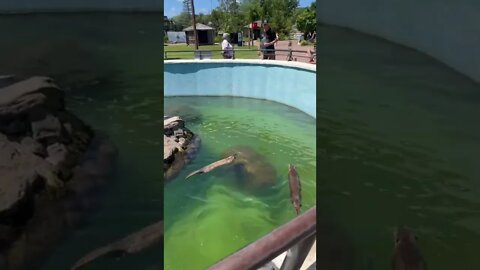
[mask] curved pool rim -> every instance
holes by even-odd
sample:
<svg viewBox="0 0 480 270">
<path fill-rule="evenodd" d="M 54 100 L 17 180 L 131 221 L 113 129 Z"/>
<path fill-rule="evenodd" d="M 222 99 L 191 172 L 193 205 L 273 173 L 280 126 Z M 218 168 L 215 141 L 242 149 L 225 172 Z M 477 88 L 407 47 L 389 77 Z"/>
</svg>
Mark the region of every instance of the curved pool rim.
<svg viewBox="0 0 480 270">
<path fill-rule="evenodd" d="M 164 60 L 164 96 L 228 96 L 254 98 L 272 101 L 293 107 L 304 112 L 316 119 L 316 65 L 298 62 L 263 60 L 236 60 L 213 59 L 211 60 Z"/>
</svg>

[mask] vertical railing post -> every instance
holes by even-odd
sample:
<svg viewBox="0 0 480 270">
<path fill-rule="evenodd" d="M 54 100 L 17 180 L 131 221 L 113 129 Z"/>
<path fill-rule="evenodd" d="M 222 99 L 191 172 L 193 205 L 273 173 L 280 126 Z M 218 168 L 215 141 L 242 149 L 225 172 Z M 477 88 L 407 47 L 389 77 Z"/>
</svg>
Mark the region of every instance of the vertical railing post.
<svg viewBox="0 0 480 270">
<path fill-rule="evenodd" d="M 316 238 L 316 234 L 308 237 L 298 243 L 294 246 L 288 250 L 285 258 L 280 269 L 281 270 L 299 270 L 303 264 L 314 243 Z"/>
</svg>

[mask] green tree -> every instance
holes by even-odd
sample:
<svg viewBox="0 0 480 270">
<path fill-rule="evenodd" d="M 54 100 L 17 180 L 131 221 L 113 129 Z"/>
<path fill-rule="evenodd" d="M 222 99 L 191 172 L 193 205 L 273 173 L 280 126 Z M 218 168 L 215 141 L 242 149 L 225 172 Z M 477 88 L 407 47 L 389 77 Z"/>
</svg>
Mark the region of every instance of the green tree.
<svg viewBox="0 0 480 270">
<path fill-rule="evenodd" d="M 263 14 L 264 19 L 268 21 L 273 29 L 283 38 L 288 37 L 292 29 L 294 22 L 294 18 L 295 12 L 298 6 L 299 0 L 263 0 Z"/>
<path fill-rule="evenodd" d="M 211 26 L 215 28 L 217 31 L 220 30 L 223 18 L 223 13 L 220 9 L 216 8 L 218 9 L 213 9 L 209 17 L 209 22 L 213 23 L 212 24 Z"/>
<path fill-rule="evenodd" d="M 247 0 L 241 3 L 243 4 L 239 7 L 244 16 L 244 23 L 247 24 L 261 19 L 262 15 L 262 11 L 261 4 L 260 0 Z"/>
<path fill-rule="evenodd" d="M 313 3 L 312 4 L 309 8 L 305 9 L 302 10 L 298 15 L 296 20 L 296 24 L 299 31 L 301 31 L 305 35 L 310 32 L 312 32 L 316 30 L 316 5 L 317 4 Z"/>
<path fill-rule="evenodd" d="M 181 31 L 185 28 L 191 26 L 192 22 L 191 20 L 191 16 L 187 13 L 185 12 L 183 12 L 178 15 L 173 17 L 172 19 L 175 25 L 175 30 L 177 31 Z"/>
<path fill-rule="evenodd" d="M 208 25 L 208 24 L 210 21 L 210 15 L 201 13 L 196 15 L 196 19 L 197 23 L 199 23 L 203 24 Z"/>
<path fill-rule="evenodd" d="M 226 32 L 237 32 L 242 30 L 244 23 L 243 17 L 240 10 L 240 6 L 237 0 L 220 0 L 220 5 L 219 9 L 222 11 L 222 15 L 221 29 Z"/>
<path fill-rule="evenodd" d="M 261 19 L 261 12 L 262 12 L 260 0 L 245 0 L 247 1 L 243 1 L 240 7 L 241 12 L 244 16 L 244 20 L 243 21 L 244 25 L 247 25 L 253 22 Z M 250 36 L 253 36 L 253 32 L 254 31 L 250 30 Z M 249 44 L 253 46 L 253 43 Z M 253 40 L 250 41 L 253 42 Z"/>
</svg>

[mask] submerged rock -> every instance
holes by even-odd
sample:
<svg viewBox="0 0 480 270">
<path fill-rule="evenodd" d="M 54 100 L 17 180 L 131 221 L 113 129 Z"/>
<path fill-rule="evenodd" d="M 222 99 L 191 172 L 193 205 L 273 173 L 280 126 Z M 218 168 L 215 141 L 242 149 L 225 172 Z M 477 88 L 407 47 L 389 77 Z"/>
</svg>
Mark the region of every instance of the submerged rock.
<svg viewBox="0 0 480 270">
<path fill-rule="evenodd" d="M 72 203 L 81 199 L 87 186 L 95 186 L 98 179 L 104 177 L 112 168 L 112 160 L 116 154 L 115 149 L 107 142 L 95 143 L 93 131 L 77 117 L 65 110 L 62 90 L 48 77 L 34 77 L 27 80 L 0 89 L 0 261 L 0 268 L 8 270 L 22 269 L 34 265 L 36 260 L 43 258 L 60 238 L 66 226 L 73 224 L 70 213 L 72 213 Z M 84 154 L 94 151 L 96 158 L 89 158 Z"/>
<path fill-rule="evenodd" d="M 224 158 L 236 154 L 236 158 L 231 166 L 235 174 L 237 175 L 236 180 L 238 185 L 243 189 L 251 191 L 255 191 L 275 185 L 277 176 L 277 172 L 271 163 L 267 159 L 252 148 L 248 146 L 241 145 L 230 148 L 222 154 L 222 158 Z"/>
<path fill-rule="evenodd" d="M 179 173 L 182 168 L 192 160 L 199 147 L 200 143 L 199 137 L 194 134 L 189 129 L 185 127 L 185 123 L 178 115 L 173 117 L 164 117 L 164 175 L 165 181 L 170 180 Z"/>
</svg>

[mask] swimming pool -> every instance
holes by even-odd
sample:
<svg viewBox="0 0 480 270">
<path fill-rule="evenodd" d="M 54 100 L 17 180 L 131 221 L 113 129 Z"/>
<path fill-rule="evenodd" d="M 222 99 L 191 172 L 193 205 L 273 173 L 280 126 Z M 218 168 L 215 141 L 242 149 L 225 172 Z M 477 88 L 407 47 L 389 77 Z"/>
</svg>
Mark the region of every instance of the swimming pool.
<svg viewBox="0 0 480 270">
<path fill-rule="evenodd" d="M 316 179 L 315 68 L 310 65 L 298 65 L 294 63 L 277 63 L 261 61 L 227 61 L 221 60 L 203 61 L 173 61 L 165 64 L 165 111 L 180 111 L 174 108 L 183 108 L 189 110 L 191 121 L 185 125 L 201 138 L 202 143 L 196 158 L 183 169 L 181 173 L 165 186 L 165 262 L 164 269 L 204 269 L 247 244 L 252 242 L 295 217 L 294 211 L 290 203 L 287 175 L 289 162 L 296 165 L 302 182 L 303 211 L 313 207 L 316 201 Z M 242 150 L 251 159 L 250 168 L 254 172 L 250 177 L 238 176 L 234 168 L 221 168 L 204 175 L 194 176 L 187 181 L 183 180 L 189 172 L 219 159 L 223 152 Z M 189 257 L 188 261 L 184 259 L 186 253 Z"/>
</svg>

